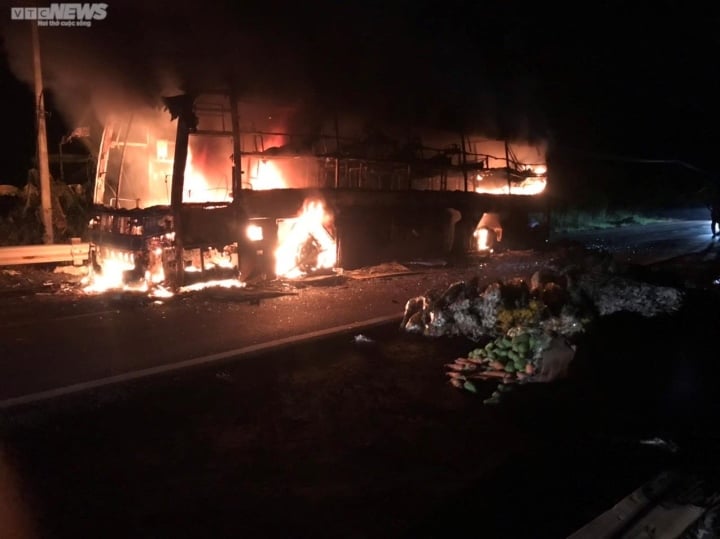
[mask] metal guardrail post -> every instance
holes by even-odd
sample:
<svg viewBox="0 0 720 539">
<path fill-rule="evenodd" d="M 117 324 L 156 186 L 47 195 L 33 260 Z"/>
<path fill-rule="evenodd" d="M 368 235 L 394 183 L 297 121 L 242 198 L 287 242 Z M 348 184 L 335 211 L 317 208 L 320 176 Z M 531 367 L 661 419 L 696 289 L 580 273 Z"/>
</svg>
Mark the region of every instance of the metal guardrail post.
<svg viewBox="0 0 720 539">
<path fill-rule="evenodd" d="M 77 237 L 73 237 L 71 240 L 71 254 L 73 266 L 82 266 L 88 259 L 89 244 L 81 244 L 81 238 Z"/>
</svg>

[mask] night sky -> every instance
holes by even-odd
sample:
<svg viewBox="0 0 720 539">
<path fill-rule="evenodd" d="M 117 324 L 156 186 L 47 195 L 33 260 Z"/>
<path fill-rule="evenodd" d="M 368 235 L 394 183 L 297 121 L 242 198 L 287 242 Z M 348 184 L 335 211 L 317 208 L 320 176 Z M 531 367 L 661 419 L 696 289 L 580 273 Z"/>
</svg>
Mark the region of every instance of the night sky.
<svg viewBox="0 0 720 539">
<path fill-rule="evenodd" d="M 321 109 L 358 112 L 373 122 L 387 121 L 517 136 L 547 139 L 560 170 L 574 169 L 573 177 L 593 176 L 587 172 L 609 156 L 685 161 L 712 172 L 716 158 L 715 133 L 720 117 L 717 97 L 720 93 L 718 17 L 688 2 L 655 2 L 642 9 L 618 2 L 581 3 L 551 10 L 547 3 L 530 8 L 521 3 L 397 2 L 392 3 L 352 2 L 194 3 L 190 5 L 162 0 L 140 8 L 129 2 L 110 2 L 106 21 L 96 21 L 90 29 L 45 29 L 42 34 L 48 84 L 57 93 L 51 138 L 64 130 L 64 95 L 82 96 L 108 88 L 156 90 L 171 80 L 177 83 L 219 81 L 232 74 L 248 94 L 304 101 Z M 14 75 L 24 65 L 21 24 L 9 20 L 9 8 L 3 7 L 4 57 L 0 67 L 0 85 L 14 136 L 4 139 L 0 184 L 24 169 L 33 152 L 32 97 Z M 646 166 L 640 168 L 651 176 L 663 170 Z"/>
</svg>

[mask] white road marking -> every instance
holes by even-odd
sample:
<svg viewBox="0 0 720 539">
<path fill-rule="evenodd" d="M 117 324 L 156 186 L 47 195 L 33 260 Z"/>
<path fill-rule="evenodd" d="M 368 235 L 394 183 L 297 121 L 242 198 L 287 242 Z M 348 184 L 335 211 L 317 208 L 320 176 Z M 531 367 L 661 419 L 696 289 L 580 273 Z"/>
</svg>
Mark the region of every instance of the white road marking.
<svg viewBox="0 0 720 539">
<path fill-rule="evenodd" d="M 211 364 L 220 361 L 232 359 L 240 359 L 244 356 L 264 352 L 269 352 L 293 344 L 300 344 L 341 333 L 354 331 L 363 330 L 397 321 L 399 323 L 402 319 L 403 313 L 393 315 L 389 315 L 297 335 L 235 349 L 182 361 L 139 370 L 99 379 L 66 386 L 29 394 L 0 401 L 0 409 L 6 409 L 21 405 L 24 405 L 107 386 L 172 372 L 188 368 Z"/>
</svg>

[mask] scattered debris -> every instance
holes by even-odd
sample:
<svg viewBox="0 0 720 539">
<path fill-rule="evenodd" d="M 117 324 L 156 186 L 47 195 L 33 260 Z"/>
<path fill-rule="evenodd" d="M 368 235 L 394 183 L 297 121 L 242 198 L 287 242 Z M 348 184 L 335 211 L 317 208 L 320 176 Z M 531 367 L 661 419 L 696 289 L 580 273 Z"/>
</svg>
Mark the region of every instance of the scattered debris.
<svg viewBox="0 0 720 539">
<path fill-rule="evenodd" d="M 476 392 L 478 392 L 472 380 L 495 380 L 501 382 L 497 389 L 485 403 L 492 404 L 499 402 L 501 392 L 507 391 L 510 384 L 527 381 L 540 370 L 543 365 L 544 357 L 553 345 L 553 338 L 539 330 L 516 330 L 490 341 L 485 346 L 471 350 L 466 358 L 461 357 L 446 365 L 452 385 Z"/>
<path fill-rule="evenodd" d="M 445 267 L 448 265 L 448 261 L 443 259 L 436 259 L 432 260 L 414 260 L 406 262 L 404 265 L 409 266 L 438 267 Z"/>
<path fill-rule="evenodd" d="M 220 380 L 224 381 L 225 382 L 231 382 L 233 381 L 233 377 L 228 373 L 224 371 L 223 371 L 216 373 L 215 377 Z"/>
<path fill-rule="evenodd" d="M 74 285 L 67 283 L 62 283 L 59 287 L 57 291 L 60 294 L 73 294 L 73 295 L 77 293 L 77 289 Z"/>
<path fill-rule="evenodd" d="M 642 445 L 652 446 L 664 449 L 672 453 L 676 453 L 679 450 L 678 445 L 671 441 L 667 441 L 658 437 L 645 440 L 641 440 L 639 443 Z"/>
<path fill-rule="evenodd" d="M 647 317 L 674 312 L 682 306 L 684 294 L 676 288 L 656 286 L 620 275 L 620 268 L 602 254 L 572 253 L 573 257 L 560 264 L 537 269 L 527 281 L 518 278 L 495 282 L 481 289 L 477 278 L 467 282 L 454 282 L 442 291 L 431 291 L 407 301 L 401 329 L 431 337 L 462 336 L 485 345 L 474 349 L 467 356 L 447 365 L 451 385 L 473 392 L 478 392 L 473 380 L 496 380 L 506 385 L 521 382 L 550 382 L 566 376 L 576 351 L 576 338 L 598 317 L 626 310 Z M 490 404 L 500 400 L 499 390 L 485 401 Z"/>
<path fill-rule="evenodd" d="M 354 342 L 357 344 L 367 344 L 372 343 L 375 341 L 374 340 L 362 334 L 359 334 L 354 337 Z"/>
<path fill-rule="evenodd" d="M 405 265 L 395 262 L 390 262 L 368 267 L 360 270 L 370 274 L 374 274 L 394 272 L 405 272 L 409 270 Z"/>
<path fill-rule="evenodd" d="M 680 308 L 683 298 L 682 292 L 674 288 L 653 285 L 618 276 L 601 274 L 585 274 L 580 277 L 577 288 L 580 293 L 588 296 L 596 307 L 599 315 L 603 316 L 622 311 L 632 312 L 648 317 L 675 311 Z"/>
<path fill-rule="evenodd" d="M 1 270 L 4 275 L 11 276 L 20 276 L 21 274 L 19 271 L 10 269 L 5 269 Z"/>
<path fill-rule="evenodd" d="M 358 280 L 373 279 L 373 278 L 388 277 L 416 273 L 406 266 L 395 262 L 391 262 L 349 271 L 344 271 L 344 274 L 350 278 Z"/>
<path fill-rule="evenodd" d="M 53 273 L 59 274 L 59 273 L 76 276 L 84 276 L 88 274 L 88 266 L 83 265 L 83 266 L 64 265 L 55 267 Z"/>
<path fill-rule="evenodd" d="M 295 287 L 300 288 L 304 288 L 310 286 L 318 287 L 327 286 L 335 286 L 343 284 L 347 281 L 348 278 L 342 274 L 333 272 L 317 272 L 300 277 L 292 280 Z"/>
</svg>

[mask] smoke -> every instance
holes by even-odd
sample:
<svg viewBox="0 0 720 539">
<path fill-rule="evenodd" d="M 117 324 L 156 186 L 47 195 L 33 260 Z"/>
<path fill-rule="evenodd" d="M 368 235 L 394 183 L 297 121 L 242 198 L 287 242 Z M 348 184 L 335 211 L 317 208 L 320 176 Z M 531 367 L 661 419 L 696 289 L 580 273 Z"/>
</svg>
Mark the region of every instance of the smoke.
<svg viewBox="0 0 720 539">
<path fill-rule="evenodd" d="M 162 95 L 172 95 L 186 90 L 209 89 L 225 86 L 233 79 L 241 81 L 243 91 L 269 94 L 273 88 L 293 88 L 279 73 L 298 81 L 300 77 L 288 56 L 293 50 L 280 54 L 269 35 L 262 36 L 247 27 L 253 20 L 245 16 L 245 28 L 238 24 L 237 17 L 216 9 L 204 9 L 199 3 L 192 6 L 161 0 L 142 6 L 129 6 L 117 3 L 109 3 L 106 19 L 92 22 L 91 28 L 43 27 L 39 28 L 44 87 L 51 92 L 60 111 L 70 124 L 82 122 L 91 114 L 101 119 L 111 112 L 149 102 L 156 103 Z M 31 26 L 27 21 L 5 21 L 4 33 L 8 62 L 15 76 L 33 88 Z"/>
<path fill-rule="evenodd" d="M 85 123 L 91 115 L 101 120 L 110 112 L 119 108 L 135 106 L 163 92 L 177 87 L 177 79 L 171 71 L 162 70 L 153 65 L 151 54 L 144 57 L 133 47 L 137 42 L 132 34 L 123 37 L 111 29 L 100 29 L 101 21 L 96 21 L 92 28 L 40 28 L 40 50 L 44 88 L 52 93 L 55 104 L 69 125 Z M 15 76 L 32 88 L 34 83 L 31 29 L 29 22 L 14 21 L 6 26 L 5 39 L 9 65 Z"/>
<path fill-rule="evenodd" d="M 90 28 L 40 28 L 44 83 L 69 125 L 85 125 L 91 116 L 101 121 L 108 113 L 148 102 L 157 103 L 160 96 L 186 91 L 226 87 L 232 80 L 244 97 L 291 102 L 303 110 L 293 120 L 304 131 L 313 131 L 336 114 L 360 116 L 370 124 L 395 123 L 414 129 L 423 127 L 480 132 L 491 137 L 499 136 L 507 121 L 499 113 L 498 92 L 482 62 L 448 50 L 456 28 L 440 29 L 439 45 L 426 37 L 436 33 L 422 27 L 427 20 L 411 21 L 405 11 L 392 14 L 367 8 L 354 13 L 331 4 L 318 7 L 318 16 L 308 17 L 308 8 L 299 2 L 289 6 L 248 3 L 218 7 L 156 0 L 137 6 L 130 2 L 109 2 L 106 19 L 93 22 Z M 9 63 L 16 76 L 33 87 L 30 22 L 6 21 L 5 40 Z M 505 114 L 513 134 L 522 139 L 532 138 L 534 119 L 518 111 Z M 477 32 L 467 30 L 465 40 L 475 39 Z M 470 40 L 456 46 L 470 48 Z M 485 42 L 494 43 L 492 35 Z"/>
</svg>

